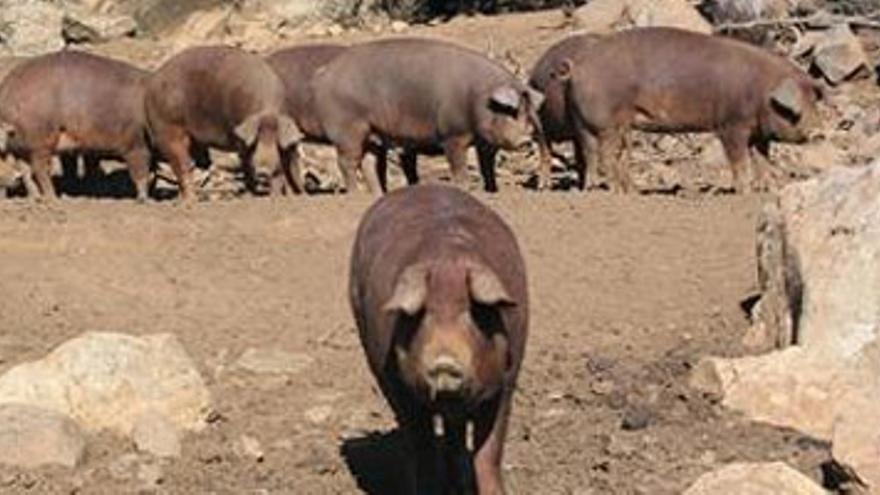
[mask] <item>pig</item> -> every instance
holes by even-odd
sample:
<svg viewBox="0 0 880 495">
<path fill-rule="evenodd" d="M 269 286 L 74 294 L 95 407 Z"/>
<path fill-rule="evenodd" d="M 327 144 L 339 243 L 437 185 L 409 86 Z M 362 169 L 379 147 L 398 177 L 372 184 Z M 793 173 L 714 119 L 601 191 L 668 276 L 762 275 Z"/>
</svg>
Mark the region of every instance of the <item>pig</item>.
<svg viewBox="0 0 880 495">
<path fill-rule="evenodd" d="M 281 79 L 285 88 L 285 110 L 294 120 L 303 134 L 303 141 L 309 143 L 330 144 L 314 109 L 314 97 L 310 82 L 316 71 L 335 58 L 345 50 L 346 46 L 337 44 L 323 43 L 291 47 L 274 52 L 266 58 L 267 62 Z M 296 155 L 286 148 L 282 153 L 282 167 L 289 178 L 295 192 L 300 193 L 304 192 L 303 178 Z"/>
<path fill-rule="evenodd" d="M 349 48 L 317 72 L 312 80 L 316 111 L 327 136 L 336 145 L 339 165 L 349 191 L 356 190 L 356 171 L 360 169 L 365 146 L 373 135 L 386 144 L 400 146 L 405 150 L 403 164 L 408 180 L 417 181 L 415 153 L 442 149 L 450 164 L 454 182 L 462 186 L 467 180 L 466 151 L 472 144 L 476 146 L 486 191 L 497 191 L 494 166 L 495 156 L 499 149 L 517 150 L 530 143 L 535 127 L 540 125 L 537 113 L 544 96 L 517 79 L 501 65 L 474 51 L 442 40 L 415 38 L 391 38 L 366 43 Z M 374 169 L 364 172 L 369 190 L 382 193 L 381 177 Z"/>
<path fill-rule="evenodd" d="M 181 200 L 189 202 L 194 198 L 190 164 L 192 151 L 204 155 L 207 147 L 238 153 L 252 192 L 260 192 L 260 182 L 269 181 L 270 195 L 280 194 L 284 190 L 286 178 L 281 166 L 281 151 L 294 149 L 304 136 L 293 118 L 286 113 L 284 84 L 270 66 L 260 57 L 238 48 L 222 46 L 207 46 L 187 49 L 174 56 L 159 67 L 148 81 L 145 102 L 147 118 L 155 145 L 168 161 L 179 183 Z"/>
<path fill-rule="evenodd" d="M 77 51 L 60 51 L 17 62 L 0 85 L 0 145 L 11 157 L 29 162 L 38 189 L 27 186 L 31 193 L 37 192 L 49 201 L 57 197 L 51 177 L 51 158 L 58 153 L 66 161 L 78 153 L 124 159 L 128 165 L 138 201 L 146 201 L 148 194 L 148 181 L 152 157 L 143 105 L 147 72 L 117 60 Z"/>
<path fill-rule="evenodd" d="M 632 189 L 632 182 L 621 158 L 628 129 L 656 132 L 713 132 L 720 138 L 732 170 L 734 190 L 747 190 L 746 177 L 751 146 L 766 156 L 772 141 L 804 143 L 821 124 L 817 104 L 822 96 L 821 88 L 793 63 L 759 48 L 736 40 L 669 28 L 655 27 L 628 30 L 585 43 L 570 39 L 551 49 L 532 74 L 532 83 L 537 89 L 553 95 L 554 106 L 542 114 L 547 128 L 563 121 L 559 136 L 570 135 L 573 139 L 580 188 L 588 187 L 587 171 L 602 167 L 613 151 L 619 153 L 611 170 L 613 190 L 624 192 Z M 542 150 L 542 174 L 549 162 L 548 147 Z M 559 104 L 559 94 L 565 95 L 564 118 Z"/>
<path fill-rule="evenodd" d="M 551 145 L 556 142 L 570 141 L 574 139 L 574 133 L 568 119 L 565 85 L 557 81 L 555 70 L 562 66 L 563 61 L 568 60 L 574 63 L 582 50 L 600 39 L 600 35 L 589 33 L 569 36 L 555 44 L 544 53 L 530 72 L 529 85 L 544 94 L 544 102 L 538 111 L 543 133 L 536 136 L 541 157 L 537 188 L 544 189 L 550 187 Z M 576 153 L 581 153 L 579 149 L 575 148 Z"/>
<path fill-rule="evenodd" d="M 33 181 L 29 167 L 7 152 L 6 140 L 9 132 L 13 130 L 11 125 L 0 123 L 0 159 L 0 198 L 7 196 L 8 191 L 16 188 L 20 183 L 24 183 L 29 194 L 34 198 L 38 195 L 39 191 Z M 14 68 L 26 61 L 28 57 L 12 56 L 0 57 L 0 85 Z"/>
<path fill-rule="evenodd" d="M 430 184 L 398 189 L 381 198 L 365 214 L 358 228 L 350 262 L 350 302 L 368 363 L 413 451 L 407 458 L 404 493 L 419 494 L 457 492 L 487 494 L 504 494 L 500 469 L 503 446 L 515 384 L 525 350 L 528 328 L 529 304 L 525 266 L 514 233 L 497 214 L 466 193 L 450 185 Z"/>
</svg>

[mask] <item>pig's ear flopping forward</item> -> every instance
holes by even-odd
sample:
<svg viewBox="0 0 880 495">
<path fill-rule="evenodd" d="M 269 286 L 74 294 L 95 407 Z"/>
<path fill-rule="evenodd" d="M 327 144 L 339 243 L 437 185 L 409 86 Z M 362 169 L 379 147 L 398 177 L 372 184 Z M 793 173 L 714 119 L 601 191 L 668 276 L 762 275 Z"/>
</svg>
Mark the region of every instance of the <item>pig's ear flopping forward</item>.
<svg viewBox="0 0 880 495">
<path fill-rule="evenodd" d="M 424 307 L 427 295 L 427 270 L 425 266 L 419 265 L 414 265 L 407 268 L 398 276 L 392 296 L 384 306 L 384 311 L 393 312 L 399 311 L 411 316 L 418 314 Z"/>
<path fill-rule="evenodd" d="M 235 135 L 244 142 L 247 146 L 251 146 L 256 140 L 258 133 L 262 116 L 258 114 L 253 114 L 246 119 L 234 129 Z"/>
<path fill-rule="evenodd" d="M 468 279 L 470 294 L 473 300 L 477 302 L 488 306 L 507 305 L 515 305 L 516 303 L 506 290 L 503 284 L 494 272 L 483 265 L 479 264 L 474 264 L 469 268 L 468 275 Z"/>
<path fill-rule="evenodd" d="M 281 148 L 287 148 L 294 145 L 303 139 L 304 135 L 293 119 L 285 115 L 280 115 L 278 118 L 278 142 Z"/>
<path fill-rule="evenodd" d="M 515 111 L 519 109 L 520 105 L 520 93 L 514 86 L 508 85 L 504 85 L 496 88 L 492 91 L 490 99 L 492 103 L 508 110 Z"/>
<path fill-rule="evenodd" d="M 775 104 L 781 107 L 798 118 L 803 113 L 801 88 L 794 79 L 788 78 L 775 88 L 770 95 L 771 101 Z"/>
</svg>

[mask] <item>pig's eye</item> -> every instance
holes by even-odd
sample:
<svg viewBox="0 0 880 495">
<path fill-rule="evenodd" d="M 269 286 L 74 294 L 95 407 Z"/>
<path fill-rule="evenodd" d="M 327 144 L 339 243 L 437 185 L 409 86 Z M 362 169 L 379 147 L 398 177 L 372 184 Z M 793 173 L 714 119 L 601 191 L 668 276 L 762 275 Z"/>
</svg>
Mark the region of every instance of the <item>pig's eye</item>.
<svg viewBox="0 0 880 495">
<path fill-rule="evenodd" d="M 396 343 L 401 346 L 408 349 L 413 339 L 421 325 L 425 315 L 424 309 L 413 316 L 405 313 L 399 313 L 396 318 L 394 334 Z"/>
<path fill-rule="evenodd" d="M 471 301 L 470 309 L 471 317 L 475 325 L 485 337 L 490 338 L 494 334 L 503 330 L 503 322 L 500 311 L 497 306 L 490 306 Z"/>
</svg>

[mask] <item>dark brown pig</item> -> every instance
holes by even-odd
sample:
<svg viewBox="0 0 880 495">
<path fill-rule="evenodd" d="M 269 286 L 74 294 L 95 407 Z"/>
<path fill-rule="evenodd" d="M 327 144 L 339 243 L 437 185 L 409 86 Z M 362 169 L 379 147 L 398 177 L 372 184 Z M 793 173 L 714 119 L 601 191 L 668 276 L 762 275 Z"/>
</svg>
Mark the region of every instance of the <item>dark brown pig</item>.
<svg viewBox="0 0 880 495">
<path fill-rule="evenodd" d="M 429 151 L 441 147 L 450 164 L 454 181 L 461 185 L 467 180 L 466 151 L 472 145 L 476 145 L 485 187 L 489 191 L 496 191 L 494 163 L 497 149 L 519 149 L 531 140 L 534 128 L 538 123 L 536 111 L 543 99 L 541 94 L 519 81 L 501 65 L 476 52 L 445 41 L 413 38 L 394 38 L 367 43 L 349 48 L 320 70 L 313 79 L 317 113 L 328 138 L 336 145 L 339 163 L 350 191 L 356 188 L 356 172 L 360 167 L 365 148 L 373 135 L 387 144 L 401 146 L 406 150 L 404 168 L 409 178 L 415 179 L 415 152 Z M 381 192 L 381 179 L 373 169 L 364 171 L 370 190 Z"/>
<path fill-rule="evenodd" d="M 421 185 L 394 191 L 373 205 L 360 223 L 351 259 L 350 294 L 352 308 L 369 365 L 414 450 L 408 457 L 405 493 L 471 493 L 475 485 L 480 495 L 504 493 L 500 470 L 503 445 L 516 380 L 527 339 L 529 306 L 525 268 L 514 234 L 499 216 L 466 193 L 446 185 Z"/>
<path fill-rule="evenodd" d="M 272 194 L 282 192 L 285 182 L 285 174 L 281 167 L 281 152 L 292 148 L 303 136 L 295 122 L 285 111 L 284 86 L 281 80 L 267 63 L 258 56 L 237 48 L 216 46 L 187 49 L 168 60 L 151 77 L 147 86 L 146 105 L 147 115 L 155 144 L 169 162 L 177 178 L 183 200 L 192 200 L 191 151 L 210 147 L 238 153 L 252 189 L 257 190 L 262 179 L 269 179 Z"/>
<path fill-rule="evenodd" d="M 555 44 L 545 52 L 532 69 L 529 81 L 529 85 L 543 93 L 545 100 L 538 112 L 542 126 L 542 133 L 536 137 L 541 151 L 541 161 L 538 177 L 538 189 L 550 188 L 551 147 L 553 143 L 574 140 L 573 127 L 569 121 L 566 86 L 565 81 L 560 80 L 556 71 L 563 67 L 563 62 L 575 64 L 584 48 L 601 38 L 597 34 L 579 34 L 570 36 Z M 581 152 L 580 148 L 575 148 L 576 154 Z M 584 157 L 576 158 L 582 162 Z"/>
<path fill-rule="evenodd" d="M 0 85 L 0 119 L 3 128 L 0 145 L 14 157 L 29 162 L 41 194 L 50 199 L 56 196 L 51 177 L 51 157 L 56 154 L 71 155 L 79 152 L 125 159 L 127 163 L 140 200 L 147 199 L 149 170 L 151 158 L 143 106 L 144 84 L 147 73 L 126 63 L 95 55 L 74 51 L 64 51 L 32 58 L 16 64 Z"/>
<path fill-rule="evenodd" d="M 575 55 L 558 61 L 555 67 L 541 66 L 551 75 L 533 74 L 533 82 L 543 78 L 545 91 L 555 92 L 547 86 L 561 85 L 564 93 L 566 118 L 573 136 L 582 188 L 587 186 L 587 169 L 592 173 L 625 138 L 629 129 L 660 132 L 715 132 L 721 140 L 731 166 L 736 189 L 745 189 L 750 147 L 767 154 L 770 141 L 804 142 L 820 122 L 816 104 L 821 94 L 815 83 L 790 61 L 753 46 L 728 38 L 716 37 L 670 28 L 644 28 L 621 32 L 590 43 L 573 46 Z M 624 192 L 632 188 L 631 180 L 619 155 L 612 168 L 613 187 Z"/>
<path fill-rule="evenodd" d="M 311 44 L 282 49 L 268 56 L 266 60 L 282 80 L 285 87 L 285 110 L 293 118 L 304 135 L 304 142 L 328 144 L 328 140 L 314 108 L 314 96 L 310 82 L 316 71 L 332 60 L 346 49 L 345 45 L 331 44 Z M 290 176 L 290 180 L 297 192 L 304 192 L 303 180 L 296 154 L 287 149 L 282 152 L 283 167 Z"/>
</svg>

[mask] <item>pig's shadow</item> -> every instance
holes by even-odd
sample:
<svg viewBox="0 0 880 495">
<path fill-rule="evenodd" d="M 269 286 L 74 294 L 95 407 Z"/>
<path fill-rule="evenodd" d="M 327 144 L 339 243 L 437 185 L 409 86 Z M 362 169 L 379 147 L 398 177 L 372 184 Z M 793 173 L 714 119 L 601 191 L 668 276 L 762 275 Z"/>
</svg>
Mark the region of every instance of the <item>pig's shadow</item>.
<svg viewBox="0 0 880 495">
<path fill-rule="evenodd" d="M 387 432 L 372 432 L 360 437 L 345 440 L 340 448 L 340 452 L 352 474 L 363 491 L 371 495 L 384 495 L 400 493 L 403 456 L 406 451 L 406 444 L 403 433 L 398 429 Z"/>
</svg>

